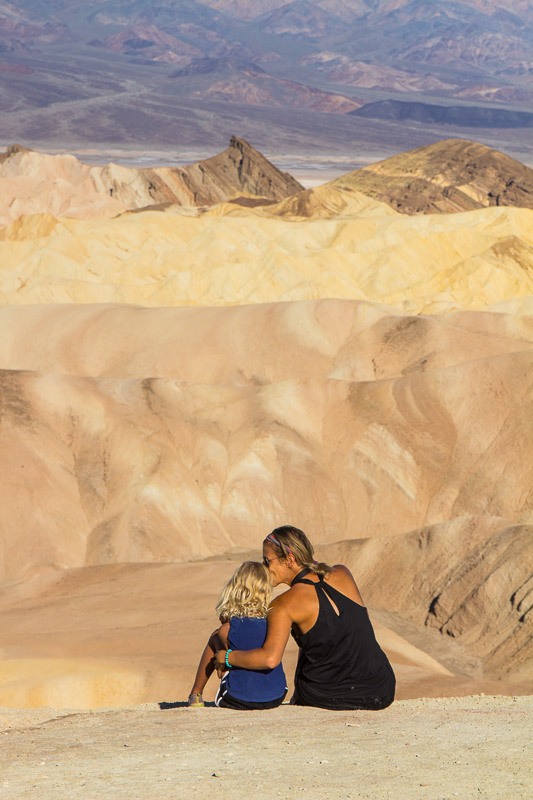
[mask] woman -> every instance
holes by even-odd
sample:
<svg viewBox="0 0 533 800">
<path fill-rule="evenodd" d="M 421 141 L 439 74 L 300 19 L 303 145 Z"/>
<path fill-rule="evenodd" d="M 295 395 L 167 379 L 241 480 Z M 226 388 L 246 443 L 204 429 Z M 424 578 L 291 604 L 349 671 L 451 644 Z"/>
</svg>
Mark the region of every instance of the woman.
<svg viewBox="0 0 533 800">
<path fill-rule="evenodd" d="M 389 661 L 377 643 L 369 617 L 356 584 L 349 570 L 341 564 L 331 567 L 314 561 L 312 546 L 303 531 L 291 526 L 281 526 L 268 535 L 263 544 L 263 560 L 269 571 L 274 585 L 287 584 L 290 589 L 272 601 L 268 615 L 267 635 L 263 645 L 253 650 L 221 650 L 216 653 L 216 665 L 219 670 L 235 667 L 257 670 L 274 668 L 280 663 L 291 630 L 300 650 L 295 676 L 295 691 L 291 703 L 333 709 L 384 709 L 394 700 L 395 678 Z"/>
</svg>

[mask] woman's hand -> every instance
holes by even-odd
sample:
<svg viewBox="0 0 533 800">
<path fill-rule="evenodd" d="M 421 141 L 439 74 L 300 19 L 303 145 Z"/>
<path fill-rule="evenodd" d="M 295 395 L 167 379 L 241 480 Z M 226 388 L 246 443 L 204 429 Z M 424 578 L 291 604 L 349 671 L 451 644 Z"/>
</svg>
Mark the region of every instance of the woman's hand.
<svg viewBox="0 0 533 800">
<path fill-rule="evenodd" d="M 217 672 L 218 677 L 221 678 L 228 668 L 225 661 L 226 657 L 227 650 L 218 650 L 215 654 L 214 658 L 214 662 L 215 668 Z"/>
</svg>

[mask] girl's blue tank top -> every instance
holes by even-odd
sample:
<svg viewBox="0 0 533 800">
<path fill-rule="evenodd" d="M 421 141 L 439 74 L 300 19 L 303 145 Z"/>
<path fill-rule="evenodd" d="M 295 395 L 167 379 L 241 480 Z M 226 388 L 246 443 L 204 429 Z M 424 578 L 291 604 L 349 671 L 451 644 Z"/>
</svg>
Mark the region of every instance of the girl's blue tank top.
<svg viewBox="0 0 533 800">
<path fill-rule="evenodd" d="M 287 689 L 286 680 L 282 665 L 280 664 L 273 669 L 259 670 L 252 670 L 236 667 L 232 667 L 226 677 L 226 684 L 228 693 L 237 699 L 252 702 L 266 702 L 277 699 L 283 696 Z M 267 619 L 248 617 L 231 617 L 228 638 L 229 648 L 236 650 L 251 650 L 262 646 L 265 640 L 267 631 Z"/>
</svg>

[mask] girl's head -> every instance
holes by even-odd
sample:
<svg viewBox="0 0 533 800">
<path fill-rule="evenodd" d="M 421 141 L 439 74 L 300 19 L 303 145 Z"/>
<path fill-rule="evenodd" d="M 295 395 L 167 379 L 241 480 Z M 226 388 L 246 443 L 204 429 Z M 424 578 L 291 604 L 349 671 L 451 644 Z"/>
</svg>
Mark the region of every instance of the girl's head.
<svg viewBox="0 0 533 800">
<path fill-rule="evenodd" d="M 222 590 L 216 609 L 218 616 L 227 620 L 234 616 L 239 617 L 251 616 L 256 617 L 266 617 L 272 594 L 272 584 L 269 572 L 263 564 L 258 562 L 248 561 L 240 565 Z"/>
<path fill-rule="evenodd" d="M 265 539 L 263 543 L 263 562 L 272 575 L 274 586 L 281 582 L 290 583 L 295 574 L 306 567 L 319 576 L 327 575 L 332 569 L 325 563 L 317 563 L 314 559 L 314 550 L 309 540 L 303 531 L 292 526 L 286 525 L 274 529 Z"/>
</svg>

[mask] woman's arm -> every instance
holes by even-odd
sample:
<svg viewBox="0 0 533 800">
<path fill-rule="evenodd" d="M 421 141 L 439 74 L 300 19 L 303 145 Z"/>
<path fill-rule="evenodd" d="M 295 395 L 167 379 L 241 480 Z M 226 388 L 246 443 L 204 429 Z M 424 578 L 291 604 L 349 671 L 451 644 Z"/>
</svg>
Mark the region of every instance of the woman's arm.
<svg viewBox="0 0 533 800">
<path fill-rule="evenodd" d="M 228 637 L 230 625 L 230 621 L 224 621 L 221 625 L 217 632 L 218 639 L 221 643 L 223 647 L 227 648 L 228 644 Z M 215 653 L 219 648 L 215 646 L 217 643 L 216 639 L 214 639 L 213 642 Z"/>
<path fill-rule="evenodd" d="M 262 647 L 247 651 L 241 650 L 232 650 L 228 657 L 230 665 L 256 670 L 265 669 L 271 669 L 277 666 L 281 661 L 290 632 L 292 621 L 286 602 L 280 597 L 274 600 L 268 613 L 268 626 L 266 639 Z M 216 652 L 215 663 L 218 671 L 226 671 L 225 660 L 227 650 L 221 650 Z"/>
</svg>

